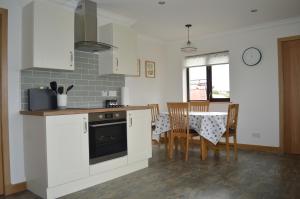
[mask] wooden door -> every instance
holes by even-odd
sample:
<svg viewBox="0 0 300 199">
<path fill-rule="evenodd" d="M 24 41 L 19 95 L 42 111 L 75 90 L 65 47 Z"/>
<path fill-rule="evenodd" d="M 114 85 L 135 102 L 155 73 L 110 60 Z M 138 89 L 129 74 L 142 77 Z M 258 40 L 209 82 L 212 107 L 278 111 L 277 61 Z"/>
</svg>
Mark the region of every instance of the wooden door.
<svg viewBox="0 0 300 199">
<path fill-rule="evenodd" d="M 290 40 L 282 41 L 281 43 L 282 75 L 283 81 L 282 90 L 281 94 L 283 94 L 283 146 L 284 152 L 294 154 L 300 154 L 300 92 L 300 37 L 295 37 Z"/>
<path fill-rule="evenodd" d="M 4 183 L 3 166 L 3 153 L 2 142 L 3 144 L 2 137 L 3 137 L 2 134 L 2 109 L 2 73 L 2 50 L 3 46 L 2 43 L 2 39 L 0 39 L 0 73 L 1 73 L 0 78 L 0 86 L 1 90 L 0 97 L 0 112 L 1 110 L 0 119 L 0 195 L 3 195 L 4 193 Z M 3 28 L 2 19 L 2 15 L 0 15 L 0 38 L 2 38 L 2 33 L 4 26 Z"/>
</svg>

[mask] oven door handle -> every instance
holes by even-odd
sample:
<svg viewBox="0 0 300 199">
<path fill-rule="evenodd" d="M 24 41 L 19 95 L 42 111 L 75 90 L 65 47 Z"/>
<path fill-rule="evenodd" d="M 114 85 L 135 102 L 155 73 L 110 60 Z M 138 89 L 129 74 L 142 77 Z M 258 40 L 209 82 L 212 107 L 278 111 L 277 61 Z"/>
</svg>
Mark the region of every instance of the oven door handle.
<svg viewBox="0 0 300 199">
<path fill-rule="evenodd" d="M 102 124 L 88 125 L 91 127 L 99 127 L 108 126 L 120 124 L 125 124 L 126 122 L 127 121 L 122 121 L 120 122 L 106 123 Z"/>
</svg>

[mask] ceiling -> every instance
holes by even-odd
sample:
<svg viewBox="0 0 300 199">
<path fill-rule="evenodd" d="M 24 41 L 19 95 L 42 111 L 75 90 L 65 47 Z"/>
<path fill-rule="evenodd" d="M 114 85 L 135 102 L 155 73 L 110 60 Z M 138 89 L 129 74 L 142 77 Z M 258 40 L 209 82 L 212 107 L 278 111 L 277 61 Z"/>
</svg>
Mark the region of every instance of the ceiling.
<svg viewBox="0 0 300 199">
<path fill-rule="evenodd" d="M 144 34 L 159 38 L 168 41 L 181 40 L 186 38 L 186 34 L 185 24 L 190 23 L 194 26 L 191 29 L 191 40 L 196 36 L 228 31 L 258 24 L 270 22 L 287 18 L 300 16 L 300 0 L 165 0 L 166 4 L 162 6 L 157 4 L 159 0 L 93 0 L 98 2 L 98 6 L 107 11 L 135 20 L 136 22 L 133 26 L 138 32 Z M 257 9 L 257 13 L 251 13 L 251 9 Z"/>
</svg>

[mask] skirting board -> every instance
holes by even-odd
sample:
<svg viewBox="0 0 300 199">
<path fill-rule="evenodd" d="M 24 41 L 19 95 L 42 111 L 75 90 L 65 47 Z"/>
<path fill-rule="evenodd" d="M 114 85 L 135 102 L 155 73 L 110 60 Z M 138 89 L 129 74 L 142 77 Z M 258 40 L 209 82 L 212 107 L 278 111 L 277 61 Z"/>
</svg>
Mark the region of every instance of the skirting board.
<svg viewBox="0 0 300 199">
<path fill-rule="evenodd" d="M 259 145 L 242 144 L 237 144 L 238 148 L 239 149 L 253 151 L 263 152 L 272 153 L 280 153 L 280 148 L 278 147 L 265 146 Z M 225 142 L 224 144 L 223 142 L 219 144 L 224 145 L 225 148 Z M 230 143 L 230 146 L 233 147 L 233 143 Z"/>
<path fill-rule="evenodd" d="M 250 150 L 262 152 L 275 153 L 280 153 L 280 147 L 276 147 L 266 146 L 256 145 L 242 144 L 238 144 L 238 147 L 239 149 Z"/>
<path fill-rule="evenodd" d="M 263 152 L 274 153 L 280 153 L 280 147 L 275 147 L 259 145 L 243 144 L 238 144 L 238 149 L 247 150 Z M 195 140 L 191 141 L 191 144 L 198 145 L 200 144 L 200 140 Z M 153 143 L 154 145 L 158 145 L 158 143 L 156 142 Z M 225 145 L 225 143 L 221 142 L 223 143 L 219 143 L 222 145 Z M 232 142 L 231 144 L 230 142 L 230 146 L 233 146 Z"/>
<path fill-rule="evenodd" d="M 90 177 L 86 178 L 55 187 L 48 188 L 47 191 L 47 198 L 50 199 L 57 198 L 74 192 L 79 191 L 92 186 L 111 180 L 128 174 L 148 167 L 148 159 L 134 163 L 131 164 L 125 167 L 121 167 L 108 172 L 103 173 L 98 175 L 88 176 Z"/>
<path fill-rule="evenodd" d="M 27 189 L 26 182 L 20 182 L 22 183 L 14 184 L 10 184 L 5 186 L 5 194 L 6 196 L 16 193 L 24 191 Z"/>
</svg>

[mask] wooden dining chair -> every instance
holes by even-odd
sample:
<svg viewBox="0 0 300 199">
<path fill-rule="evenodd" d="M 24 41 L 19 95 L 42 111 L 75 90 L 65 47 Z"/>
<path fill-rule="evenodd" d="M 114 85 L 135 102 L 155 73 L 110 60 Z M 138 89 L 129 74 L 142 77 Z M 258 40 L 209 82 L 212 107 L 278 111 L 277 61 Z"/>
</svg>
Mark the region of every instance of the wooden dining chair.
<svg viewBox="0 0 300 199">
<path fill-rule="evenodd" d="M 207 101 L 192 101 L 190 102 L 189 103 L 189 108 L 190 112 L 208 112 L 209 110 L 209 103 L 211 102 Z M 191 142 L 193 144 L 192 146 L 193 148 L 193 145 L 199 145 L 201 151 L 201 137 L 200 135 L 198 136 L 193 138 Z M 193 129 L 191 129 L 192 134 L 193 133 L 198 133 Z"/>
<path fill-rule="evenodd" d="M 235 160 L 237 160 L 237 155 L 238 157 L 237 150 L 237 130 L 238 120 L 239 104 L 229 104 L 228 109 L 227 118 L 226 131 L 223 136 L 226 140 L 226 159 L 229 160 L 230 152 L 230 147 L 229 138 L 232 137 L 233 137 L 234 145 L 234 152 Z"/>
<path fill-rule="evenodd" d="M 226 126 L 226 130 L 222 137 L 225 138 L 226 157 L 226 160 L 229 161 L 230 157 L 230 137 L 233 137 L 234 155 L 236 161 L 238 157 L 237 148 L 237 130 L 238 120 L 239 104 L 229 104 L 228 106 L 227 119 Z M 224 143 L 219 142 L 216 146 L 213 146 L 213 148 L 217 151 L 221 148 Z"/>
<path fill-rule="evenodd" d="M 190 111 L 193 112 L 208 112 L 209 110 L 209 101 L 191 101 L 193 102 L 189 102 Z"/>
<path fill-rule="evenodd" d="M 159 105 L 157 104 L 148 104 L 148 106 L 149 106 L 151 110 L 152 124 L 155 124 L 155 122 L 158 118 L 160 113 L 159 109 Z"/>
<path fill-rule="evenodd" d="M 156 120 L 159 119 L 160 112 L 159 107 L 159 105 L 157 104 L 148 104 L 148 107 L 149 105 L 151 111 L 152 127 L 152 131 L 154 131 L 156 127 L 155 124 Z M 165 145 L 167 149 L 167 132 L 165 132 L 164 135 L 163 140 L 165 144 Z M 162 137 L 160 133 L 159 138 L 158 144 L 160 148 L 161 141 L 162 143 Z M 157 141 L 152 139 L 153 142 L 155 142 Z"/>
<path fill-rule="evenodd" d="M 177 139 L 180 141 L 181 145 L 181 149 L 184 153 L 184 158 L 186 162 L 188 160 L 189 142 L 195 134 L 191 133 L 190 134 L 189 123 L 189 104 L 187 103 L 167 103 L 169 113 L 170 127 L 171 131 L 169 137 L 169 158 L 172 159 L 173 157 L 174 140 Z"/>
</svg>

